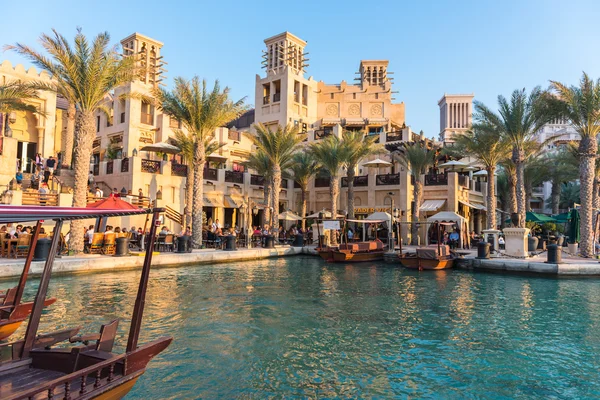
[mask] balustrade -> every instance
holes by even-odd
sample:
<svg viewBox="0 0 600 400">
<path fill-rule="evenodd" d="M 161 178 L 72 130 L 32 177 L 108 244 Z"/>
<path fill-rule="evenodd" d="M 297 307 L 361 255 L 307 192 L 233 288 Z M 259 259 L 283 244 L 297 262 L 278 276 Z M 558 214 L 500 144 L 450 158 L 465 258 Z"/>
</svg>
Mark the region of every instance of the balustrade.
<svg viewBox="0 0 600 400">
<path fill-rule="evenodd" d="M 144 172 L 157 174 L 155 173 L 160 173 L 161 166 L 161 162 L 153 160 L 143 159 L 141 165 L 141 171 Z"/>
<path fill-rule="evenodd" d="M 204 171 L 204 179 L 213 181 L 217 181 L 218 179 L 218 172 L 216 168 L 205 168 Z"/>
<path fill-rule="evenodd" d="M 448 183 L 448 176 L 445 174 L 426 174 L 425 177 L 425 184 L 426 186 L 430 186 L 447 185 Z"/>
<path fill-rule="evenodd" d="M 398 173 L 394 174 L 386 174 L 376 175 L 376 184 L 377 186 L 382 185 L 399 185 L 400 183 L 400 175 L 401 174 Z"/>
<path fill-rule="evenodd" d="M 363 187 L 368 186 L 368 175 L 363 175 L 365 176 L 355 176 L 354 179 L 354 187 Z M 347 187 L 348 185 L 348 177 L 342 177 L 341 182 L 341 186 L 343 187 Z"/>
<path fill-rule="evenodd" d="M 328 178 L 315 178 L 315 182 L 314 186 L 317 187 L 329 187 L 330 185 L 330 178 L 326 177 Z"/>
<path fill-rule="evenodd" d="M 231 171 L 225 171 L 225 182 L 243 184 L 244 182 L 243 172 Z"/>
<path fill-rule="evenodd" d="M 264 176 L 253 174 L 251 174 L 250 181 L 251 185 L 253 185 L 264 186 L 265 182 L 265 180 Z"/>
<path fill-rule="evenodd" d="M 181 164 L 175 164 L 174 162 L 171 166 L 171 175 L 175 176 L 186 177 L 187 175 L 188 169 L 187 165 Z"/>
</svg>

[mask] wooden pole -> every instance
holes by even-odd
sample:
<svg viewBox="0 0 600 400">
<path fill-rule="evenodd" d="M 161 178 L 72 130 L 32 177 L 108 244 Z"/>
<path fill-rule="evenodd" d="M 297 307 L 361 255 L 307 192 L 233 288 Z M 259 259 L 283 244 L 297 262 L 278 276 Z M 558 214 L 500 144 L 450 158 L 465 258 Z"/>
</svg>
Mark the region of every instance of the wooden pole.
<svg viewBox="0 0 600 400">
<path fill-rule="evenodd" d="M 441 225 L 438 221 L 437 232 L 437 238 L 438 256 L 440 255 L 441 243 L 441 231 L 440 233 L 441 227 Z"/>
<path fill-rule="evenodd" d="M 39 325 L 44 304 L 51 275 L 53 264 L 60 239 L 60 234 L 64 220 L 60 219 L 56 221 L 50 249 L 42 274 L 36 297 L 33 306 L 26 332 L 22 351 L 21 358 L 27 358 L 33 346 Z"/>
<path fill-rule="evenodd" d="M 146 252 L 135 303 L 133 311 L 126 352 L 130 352 L 136 349 L 140 333 L 142 320 L 149 277 L 156 233 L 156 223 L 158 220 L 160 213 L 165 210 L 154 207 L 152 221 L 149 234 L 149 243 Z"/>
<path fill-rule="evenodd" d="M 42 221 L 38 221 L 34 229 L 32 237 L 30 243 L 29 249 L 25 263 L 17 288 L 17 290 L 13 304 L 15 307 L 20 304 L 24 291 L 30 269 L 30 267 L 41 228 L 42 224 Z"/>
</svg>

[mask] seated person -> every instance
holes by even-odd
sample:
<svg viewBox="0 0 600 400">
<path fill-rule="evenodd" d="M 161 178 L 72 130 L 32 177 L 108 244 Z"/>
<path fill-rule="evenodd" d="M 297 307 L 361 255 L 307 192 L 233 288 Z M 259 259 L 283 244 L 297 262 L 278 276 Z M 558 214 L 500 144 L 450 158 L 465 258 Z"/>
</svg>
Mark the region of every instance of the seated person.
<svg viewBox="0 0 600 400">
<path fill-rule="evenodd" d="M 159 233 L 159 235 L 165 235 L 169 234 L 169 231 L 167 227 L 165 226 L 164 225 Z"/>
<path fill-rule="evenodd" d="M 449 236 L 449 241 L 450 245 L 452 248 L 456 248 L 458 246 L 459 238 L 460 238 L 458 233 L 457 231 L 453 231 Z"/>
</svg>

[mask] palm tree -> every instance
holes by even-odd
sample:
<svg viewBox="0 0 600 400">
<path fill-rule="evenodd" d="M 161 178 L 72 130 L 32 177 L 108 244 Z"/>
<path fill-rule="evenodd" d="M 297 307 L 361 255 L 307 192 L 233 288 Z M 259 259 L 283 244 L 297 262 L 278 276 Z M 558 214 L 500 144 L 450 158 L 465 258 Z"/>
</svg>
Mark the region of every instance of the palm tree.
<svg viewBox="0 0 600 400">
<path fill-rule="evenodd" d="M 245 163 L 244 163 L 247 168 L 255 170 L 259 175 L 263 176 L 264 180 L 263 192 L 265 207 L 263 215 L 264 219 L 263 224 L 269 223 L 271 217 L 270 210 L 272 198 L 272 171 L 270 158 L 262 150 L 258 150 L 251 153 Z"/>
<path fill-rule="evenodd" d="M 496 229 L 497 224 L 496 219 L 496 207 L 495 172 L 498 164 L 510 155 L 510 143 L 499 134 L 495 127 L 479 124 L 475 124 L 469 132 L 457 135 L 455 141 L 454 150 L 463 156 L 470 156 L 483 165 L 488 175 L 487 204 L 487 229 Z"/>
<path fill-rule="evenodd" d="M 502 212 L 508 209 L 510 195 L 510 191 L 507 174 L 505 170 L 501 166 L 501 171 L 498 175 L 496 180 L 497 182 L 496 193 L 497 191 L 497 197 L 501 211 L 501 218 L 500 225 L 502 230 L 505 226 L 506 216 Z"/>
<path fill-rule="evenodd" d="M 514 162 L 510 159 L 506 159 L 500 164 L 503 169 L 505 178 L 506 178 L 508 191 L 507 195 L 507 199 L 506 208 L 510 214 L 510 215 L 517 214 L 517 196 L 516 191 L 517 185 L 516 168 Z"/>
<path fill-rule="evenodd" d="M 78 28 L 73 48 L 66 38 L 53 29 L 53 35 L 41 35 L 40 41 L 50 58 L 23 44 L 17 44 L 7 47 L 30 59 L 37 67 L 47 70 L 55 80 L 47 87 L 60 94 L 67 90 L 74 96 L 69 100 L 77 106 L 78 111 L 75 123 L 74 148 L 74 178 L 73 207 L 85 207 L 87 202 L 87 181 L 90 157 L 92 153 L 92 144 L 96 135 L 96 125 L 95 112 L 101 108 L 106 96 L 116 88 L 132 80 L 135 72 L 135 59 L 131 57 L 122 57 L 117 51 L 117 47 L 110 47 L 110 35 L 106 32 L 98 34 L 91 43 Z M 68 248 L 75 252 L 81 252 L 83 248 L 83 238 L 84 220 L 71 221 L 71 233 Z"/>
<path fill-rule="evenodd" d="M 299 144 L 304 140 L 305 135 L 298 134 L 298 129 L 290 125 L 283 127 L 279 125 L 275 131 L 262 124 L 255 124 L 255 133 L 246 135 L 252 140 L 253 144 L 267 156 L 270 162 L 272 169 L 272 204 L 273 210 L 270 223 L 271 229 L 275 231 L 279 230 L 279 222 L 278 218 L 279 212 L 279 199 L 281 187 L 282 175 L 282 171 L 286 168 Z"/>
<path fill-rule="evenodd" d="M 412 242 L 413 246 L 418 244 L 418 223 L 423 194 L 423 183 L 421 180 L 421 175 L 425 174 L 428 168 L 434 165 L 437 155 L 438 149 L 422 141 L 417 142 L 404 143 L 392 155 L 414 178 L 413 192 L 414 206 L 412 210 L 412 225 L 411 230 Z"/>
<path fill-rule="evenodd" d="M 578 150 L 580 158 L 579 173 L 581 204 L 581 217 L 580 234 L 581 238 L 580 249 L 582 256 L 589 257 L 593 255 L 594 246 L 593 239 L 593 191 L 598 147 L 597 138 L 600 131 L 600 80 L 594 81 L 584 72 L 579 85 L 569 87 L 564 84 L 551 80 L 551 85 L 556 95 L 551 100 L 557 111 L 558 115 L 567 119 L 579 134 L 581 138 Z"/>
<path fill-rule="evenodd" d="M 317 173 L 317 165 L 311 153 L 303 151 L 299 151 L 293 154 L 290 168 L 289 168 L 293 176 L 294 181 L 300 186 L 301 192 L 301 211 L 300 216 L 305 217 L 306 216 L 307 202 L 307 193 L 309 181 Z M 305 230 L 306 219 L 302 219 L 302 229 Z"/>
<path fill-rule="evenodd" d="M 312 155 L 318 164 L 319 168 L 328 174 L 330 178 L 330 186 L 331 208 L 332 218 L 336 218 L 337 212 L 337 208 L 340 186 L 340 170 L 347 165 L 347 161 L 349 157 L 350 152 L 344 141 L 335 135 L 330 135 L 316 143 L 311 143 L 309 150 Z M 335 232 L 331 231 L 330 243 L 333 245 L 337 244 Z"/>
<path fill-rule="evenodd" d="M 181 122 L 183 126 L 193 140 L 193 166 L 194 170 L 192 216 L 192 240 L 194 248 L 200 248 L 202 241 L 202 224 L 203 190 L 204 167 L 206 160 L 205 141 L 214 137 L 214 131 L 240 116 L 246 109 L 243 98 L 234 102 L 229 99 L 229 88 L 221 89 L 218 81 L 216 81 L 212 90 L 208 89 L 206 81 L 195 77 L 189 81 L 181 77 L 177 77 L 174 82 L 176 87 L 171 91 L 158 87 L 153 93 L 159 108 L 167 115 Z"/>
<path fill-rule="evenodd" d="M 384 148 L 379 144 L 375 143 L 378 137 L 376 136 L 366 136 L 362 131 L 344 131 L 343 135 L 343 139 L 347 147 L 348 147 L 349 155 L 347 162 L 347 178 L 348 182 L 347 193 L 348 218 L 354 218 L 354 179 L 357 167 L 360 161 L 369 156 L 379 152 Z"/>
<path fill-rule="evenodd" d="M 551 114 L 546 106 L 545 97 L 541 89 L 536 86 L 528 96 L 525 89 L 514 91 L 509 102 L 503 95 L 498 96 L 499 113 L 494 112 L 482 103 L 478 102 L 473 103 L 476 111 L 475 117 L 478 121 L 494 127 L 505 136 L 512 146 L 512 160 L 515 165 L 516 173 L 516 193 L 518 220 L 517 226 L 521 228 L 525 227 L 526 206 L 524 172 L 524 166 L 526 159 L 525 143 L 534 139 L 536 134 L 541 127 L 551 119 Z"/>
<path fill-rule="evenodd" d="M 19 81 L 9 81 L 3 84 L 0 84 L 0 116 L 2 119 L 0 122 L 2 129 L 0 132 L 0 136 L 4 136 L 7 134 L 9 127 L 9 116 L 12 111 L 28 111 L 36 113 L 40 113 L 34 105 L 24 102 L 28 99 L 33 99 L 38 98 L 37 92 L 33 86 Z"/>
<path fill-rule="evenodd" d="M 193 189 L 194 176 L 195 169 L 190 162 L 193 158 L 193 149 L 194 143 L 193 138 L 189 136 L 183 131 L 179 129 L 173 129 L 175 145 L 180 148 L 181 152 L 188 164 L 186 180 L 185 211 L 184 209 L 185 219 L 184 225 L 191 226 L 192 222 Z M 215 152 L 227 144 L 213 141 L 212 138 L 206 138 L 204 142 L 205 154 L 210 154 Z"/>
</svg>

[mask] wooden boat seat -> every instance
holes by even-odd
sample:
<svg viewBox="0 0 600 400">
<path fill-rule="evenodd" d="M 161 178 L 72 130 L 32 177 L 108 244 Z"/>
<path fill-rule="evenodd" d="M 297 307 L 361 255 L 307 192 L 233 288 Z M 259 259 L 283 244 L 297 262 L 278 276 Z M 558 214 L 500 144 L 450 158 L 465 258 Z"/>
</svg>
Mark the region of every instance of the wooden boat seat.
<svg viewBox="0 0 600 400">
<path fill-rule="evenodd" d="M 438 252 L 438 245 L 432 245 L 427 247 L 417 248 L 416 250 L 417 256 L 424 259 L 436 259 L 439 257 L 445 257 L 450 255 L 450 249 L 448 245 L 441 245 Z"/>
<path fill-rule="evenodd" d="M 339 247 L 339 251 L 348 251 L 352 253 L 364 252 L 379 251 L 383 250 L 383 243 L 380 241 L 372 241 L 368 242 L 363 242 L 340 244 Z"/>
<path fill-rule="evenodd" d="M 19 392 L 28 389 L 36 384 L 40 385 L 62 377 L 66 374 L 60 372 L 49 370 L 25 367 L 17 369 L 9 373 L 2 374 L 0 377 L 0 398 L 6 398 Z"/>
</svg>

